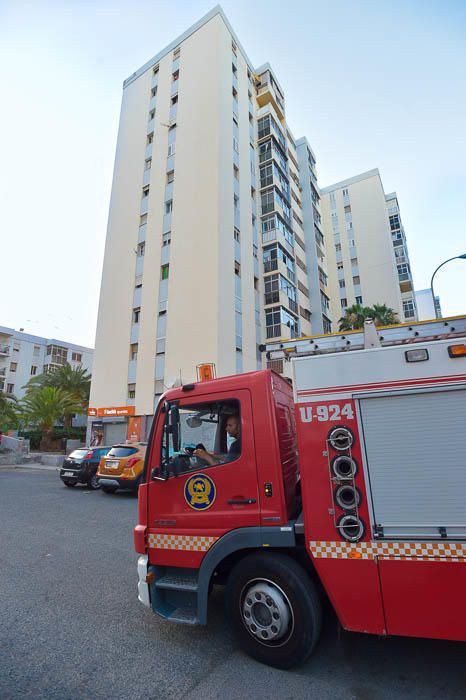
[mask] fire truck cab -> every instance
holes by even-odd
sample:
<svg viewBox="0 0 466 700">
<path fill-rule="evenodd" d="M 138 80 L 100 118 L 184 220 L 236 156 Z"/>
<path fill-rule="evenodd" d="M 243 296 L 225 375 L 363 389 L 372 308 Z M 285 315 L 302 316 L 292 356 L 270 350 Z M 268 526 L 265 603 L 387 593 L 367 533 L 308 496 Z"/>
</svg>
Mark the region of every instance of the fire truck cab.
<svg viewBox="0 0 466 700">
<path fill-rule="evenodd" d="M 168 621 L 187 624 L 207 624 L 208 595 L 214 584 L 225 585 L 226 612 L 241 646 L 256 659 L 284 669 L 301 663 L 311 654 L 320 632 L 323 597 L 327 597 L 344 629 L 369 633 L 466 640 L 466 460 L 462 443 L 466 427 L 466 318 L 458 318 L 375 330 L 370 322 L 363 331 L 272 344 L 266 348 L 269 359 L 292 359 L 293 387 L 271 369 L 186 385 L 166 393 L 159 403 L 147 450 L 144 477 L 139 490 L 138 522 L 133 533 L 138 554 L 139 600 Z"/>
</svg>

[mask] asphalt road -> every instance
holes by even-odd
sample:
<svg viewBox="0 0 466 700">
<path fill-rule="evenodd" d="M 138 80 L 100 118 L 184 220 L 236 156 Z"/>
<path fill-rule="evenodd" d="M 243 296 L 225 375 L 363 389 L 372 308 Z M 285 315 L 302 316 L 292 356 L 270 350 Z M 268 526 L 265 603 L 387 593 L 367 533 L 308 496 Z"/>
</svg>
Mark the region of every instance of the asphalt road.
<svg viewBox="0 0 466 700">
<path fill-rule="evenodd" d="M 207 700 L 212 698 L 282 700 L 312 699 L 325 700 L 431 700 L 463 700 L 466 696 L 466 644 L 398 638 L 382 639 L 340 631 L 334 617 L 328 611 L 323 636 L 313 657 L 305 666 L 290 672 L 268 668 L 246 657 L 236 647 L 224 623 L 222 591 L 217 589 L 211 597 L 208 628 L 189 628 L 170 625 L 154 616 L 136 600 L 136 558 L 132 542 L 132 527 L 136 518 L 136 498 L 123 494 L 108 495 L 81 487 L 66 490 L 55 472 L 24 469 L 0 470 L 0 699 L 25 698 L 63 700 L 112 698 L 130 700 L 174 699 Z"/>
</svg>

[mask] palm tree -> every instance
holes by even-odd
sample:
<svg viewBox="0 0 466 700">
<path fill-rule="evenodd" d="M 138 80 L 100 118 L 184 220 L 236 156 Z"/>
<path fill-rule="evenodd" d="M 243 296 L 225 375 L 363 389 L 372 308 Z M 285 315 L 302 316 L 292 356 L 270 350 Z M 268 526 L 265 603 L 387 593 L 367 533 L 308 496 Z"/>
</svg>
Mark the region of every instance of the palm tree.
<svg viewBox="0 0 466 700">
<path fill-rule="evenodd" d="M 45 386 L 29 391 L 21 401 L 21 406 L 23 417 L 31 423 L 37 425 L 43 432 L 43 436 L 41 442 L 41 449 L 46 449 L 50 441 L 50 436 L 56 422 L 61 419 L 66 415 L 79 412 L 82 407 L 81 403 L 75 400 L 63 389 L 51 386 Z"/>
<path fill-rule="evenodd" d="M 7 394 L 0 390 L 0 430 L 5 431 L 15 427 L 17 427 L 18 420 L 19 418 L 16 406 L 17 402 L 17 398 L 12 394 Z"/>
<path fill-rule="evenodd" d="M 340 318 L 339 323 L 339 330 L 344 331 L 360 329 L 364 328 L 364 321 L 369 318 L 373 320 L 376 326 L 393 325 L 399 322 L 398 317 L 395 311 L 384 304 L 376 304 L 372 307 L 363 307 L 359 303 L 347 308 L 344 317 Z"/>
<path fill-rule="evenodd" d="M 72 413 L 82 413 L 87 409 L 88 405 L 90 391 L 91 375 L 84 369 L 80 367 L 73 368 L 69 363 L 61 367 L 54 372 L 49 374 L 42 374 L 32 378 L 26 386 L 28 393 L 42 387 L 54 387 L 62 390 L 67 393 L 74 403 L 79 405 L 78 409 L 71 412 L 66 411 L 63 415 L 65 427 L 71 427 L 72 419 Z"/>
<path fill-rule="evenodd" d="M 362 328 L 366 318 L 371 317 L 369 313 L 369 309 L 359 304 L 354 304 L 346 309 L 344 317 L 340 318 L 339 323 L 339 330 L 342 331 L 354 330 Z"/>
<path fill-rule="evenodd" d="M 374 312 L 372 317 L 376 326 L 380 326 L 393 325 L 399 322 L 398 316 L 395 311 L 391 308 L 386 306 L 386 304 L 374 304 L 370 311 Z"/>
</svg>

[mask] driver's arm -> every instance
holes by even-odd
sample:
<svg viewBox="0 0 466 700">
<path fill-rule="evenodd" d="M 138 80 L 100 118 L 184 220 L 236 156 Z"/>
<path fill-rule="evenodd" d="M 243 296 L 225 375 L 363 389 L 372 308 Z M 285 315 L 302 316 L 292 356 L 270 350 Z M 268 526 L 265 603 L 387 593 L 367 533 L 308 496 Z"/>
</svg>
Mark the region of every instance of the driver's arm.
<svg viewBox="0 0 466 700">
<path fill-rule="evenodd" d="M 213 454 L 202 448 L 197 448 L 193 453 L 193 455 L 202 459 L 206 461 L 210 465 L 212 466 L 220 463 L 220 460 Z"/>
</svg>

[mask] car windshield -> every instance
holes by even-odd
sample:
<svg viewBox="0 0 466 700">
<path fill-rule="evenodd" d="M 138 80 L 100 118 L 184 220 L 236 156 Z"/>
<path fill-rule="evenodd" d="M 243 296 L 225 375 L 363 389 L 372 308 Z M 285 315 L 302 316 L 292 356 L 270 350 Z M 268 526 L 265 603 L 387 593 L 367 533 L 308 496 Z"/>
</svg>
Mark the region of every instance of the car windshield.
<svg viewBox="0 0 466 700">
<path fill-rule="evenodd" d="M 138 449 L 133 447 L 115 446 L 108 452 L 107 457 L 116 457 L 120 458 L 129 456 L 137 453 Z"/>
<path fill-rule="evenodd" d="M 87 449 L 77 449 L 70 453 L 69 457 L 75 459 L 83 459 L 86 454 L 87 454 L 89 450 Z"/>
</svg>

